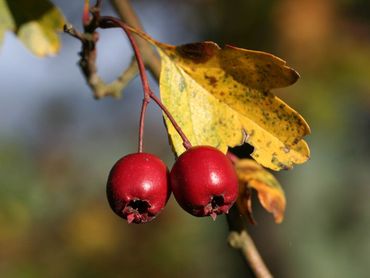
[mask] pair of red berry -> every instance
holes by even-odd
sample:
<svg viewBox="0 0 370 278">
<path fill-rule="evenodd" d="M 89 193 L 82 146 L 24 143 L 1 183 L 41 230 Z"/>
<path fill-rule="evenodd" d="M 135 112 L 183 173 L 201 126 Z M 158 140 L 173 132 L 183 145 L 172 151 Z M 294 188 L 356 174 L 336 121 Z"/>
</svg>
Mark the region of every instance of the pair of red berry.
<svg viewBox="0 0 370 278">
<path fill-rule="evenodd" d="M 154 155 L 146 153 L 138 153 L 130 154 L 117 161 L 110 172 L 107 184 L 107 195 L 110 206 L 115 213 L 130 223 L 146 223 L 156 217 L 165 206 L 172 191 L 179 205 L 186 211 L 195 216 L 211 216 L 214 220 L 218 214 L 227 213 L 236 200 L 238 192 L 238 180 L 232 164 L 228 158 L 217 149 L 209 146 L 197 146 L 187 150 L 178 158 L 170 173 L 164 162 Z"/>
</svg>

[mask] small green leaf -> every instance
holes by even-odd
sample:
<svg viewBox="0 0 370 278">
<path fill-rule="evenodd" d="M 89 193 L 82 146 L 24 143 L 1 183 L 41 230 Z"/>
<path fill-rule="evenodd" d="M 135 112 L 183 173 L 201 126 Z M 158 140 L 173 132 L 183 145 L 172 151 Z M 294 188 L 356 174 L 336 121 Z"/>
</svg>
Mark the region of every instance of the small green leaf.
<svg viewBox="0 0 370 278">
<path fill-rule="evenodd" d="M 0 0 L 0 42 L 1 44 L 6 30 L 13 31 L 24 44 L 30 50 L 36 55 L 42 57 L 48 55 L 54 55 L 60 50 L 60 41 L 57 32 L 62 30 L 64 23 L 64 18 L 60 10 L 53 5 L 49 0 L 35 0 L 31 1 L 23 0 Z"/>
</svg>

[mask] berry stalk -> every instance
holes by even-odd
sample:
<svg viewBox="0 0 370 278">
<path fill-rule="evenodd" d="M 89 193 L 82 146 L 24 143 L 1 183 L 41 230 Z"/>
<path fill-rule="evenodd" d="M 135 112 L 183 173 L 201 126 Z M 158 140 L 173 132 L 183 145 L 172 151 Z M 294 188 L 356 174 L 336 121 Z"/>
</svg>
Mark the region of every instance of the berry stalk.
<svg viewBox="0 0 370 278">
<path fill-rule="evenodd" d="M 139 152 L 142 152 L 144 123 L 145 117 L 146 108 L 148 104 L 150 99 L 153 99 L 160 108 L 169 119 L 176 130 L 182 139 L 184 147 L 188 149 L 192 146 L 190 142 L 184 133 L 181 128 L 168 110 L 162 102 L 155 95 L 150 88 L 148 80 L 145 69 L 145 67 L 140 51 L 136 42 L 132 35 L 130 27 L 120 20 L 113 17 L 108 16 L 104 16 L 99 19 L 99 26 L 103 28 L 118 27 L 122 29 L 126 34 L 132 47 L 136 59 L 138 64 L 140 78 L 141 80 L 144 93 L 144 97 L 141 111 L 139 133 Z"/>
<path fill-rule="evenodd" d="M 90 22 L 89 5 L 89 0 L 85 0 L 83 8 L 82 21 L 82 23 L 85 29 L 89 24 Z"/>
<path fill-rule="evenodd" d="M 138 148 L 138 152 L 142 153 L 143 149 L 143 140 L 145 120 L 145 115 L 148 103 L 150 102 L 150 98 L 151 92 L 147 76 L 146 75 L 144 63 L 141 56 L 138 46 L 130 31 L 127 29 L 125 24 L 119 20 L 112 17 L 102 17 L 99 21 L 100 25 L 104 28 L 107 24 L 115 27 L 120 27 L 126 34 L 132 47 L 138 65 L 140 78 L 141 80 L 144 95 L 141 109 L 140 118 L 139 129 Z"/>
<path fill-rule="evenodd" d="M 143 138 L 144 132 L 145 116 L 146 110 L 148 105 L 150 101 L 151 100 L 147 98 L 145 94 L 144 96 L 141 107 L 140 118 L 139 129 L 138 152 L 141 153 L 143 152 Z"/>
</svg>

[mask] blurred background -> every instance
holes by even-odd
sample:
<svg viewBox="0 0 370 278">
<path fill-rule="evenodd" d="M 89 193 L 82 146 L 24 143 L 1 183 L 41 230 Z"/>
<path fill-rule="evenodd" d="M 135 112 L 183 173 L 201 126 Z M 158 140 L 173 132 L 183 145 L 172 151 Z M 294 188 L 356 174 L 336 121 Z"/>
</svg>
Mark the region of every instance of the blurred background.
<svg viewBox="0 0 370 278">
<path fill-rule="evenodd" d="M 138 118 L 142 94 L 138 79 L 131 83 L 120 100 L 106 99 L 95 102 L 77 66 L 79 42 L 61 33 L 63 47 L 56 57 L 40 59 L 32 55 L 11 33 L 7 33 L 0 54 L 0 277 L 240 277 L 249 277 L 248 270 L 239 254 L 226 245 L 227 227 L 225 217 L 216 220 L 195 218 L 180 210 L 172 197 L 163 213 L 152 223 L 145 225 L 128 225 L 109 210 L 105 195 L 105 185 L 108 172 L 115 161 L 124 155 L 136 151 Z M 255 200 L 254 208 L 258 225 L 248 228 L 266 262 L 275 277 L 368 277 L 370 270 L 370 53 L 370 2 L 366 0 L 282 0 L 278 1 L 222 0 L 154 1 L 132 0 L 147 32 L 157 39 L 172 44 L 179 44 L 210 39 L 222 45 L 227 43 L 246 48 L 270 52 L 284 59 L 301 74 L 301 79 L 291 87 L 274 92 L 301 113 L 311 126 L 312 134 L 307 138 L 313 158 L 307 163 L 276 174 L 287 194 L 287 210 L 284 222 L 278 226 Z M 125 38 L 116 30 L 105 30 L 99 45 L 99 71 L 107 81 L 113 80 L 128 63 L 132 54 Z M 146 151 L 159 155 L 170 168 L 174 160 L 162 122 L 160 110 L 150 104 L 146 125 L 144 144 Z M 59 6 L 69 21 L 79 28 L 83 1 L 59 1 L 52 1 Z M 104 14 L 115 14 L 108 1 L 104 1 Z M 153 88 L 157 89 L 156 82 L 152 80 Z"/>
</svg>

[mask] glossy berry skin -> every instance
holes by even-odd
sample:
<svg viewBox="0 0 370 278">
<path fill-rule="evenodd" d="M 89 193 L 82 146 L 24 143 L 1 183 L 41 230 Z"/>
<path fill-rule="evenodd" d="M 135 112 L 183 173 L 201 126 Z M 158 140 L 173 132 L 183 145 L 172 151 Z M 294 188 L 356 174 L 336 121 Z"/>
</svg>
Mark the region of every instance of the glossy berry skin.
<svg viewBox="0 0 370 278">
<path fill-rule="evenodd" d="M 170 173 L 170 178 L 172 190 L 177 201 L 184 210 L 195 216 L 211 216 L 214 220 L 218 214 L 227 213 L 236 200 L 238 193 L 238 181 L 236 173 L 230 160 L 220 151 L 214 147 L 206 146 L 197 146 L 189 149 L 180 156 L 175 163 Z"/>
<path fill-rule="evenodd" d="M 157 157 L 151 154 L 145 153 L 136 153 L 125 156 L 117 161 L 111 170 L 108 178 L 107 187 L 107 196 L 110 206 L 114 212 L 122 218 L 127 219 L 128 223 L 135 223 L 137 224 L 149 222 L 158 215 L 165 206 L 167 202 L 171 192 L 169 184 L 169 172 L 165 164 Z"/>
</svg>

